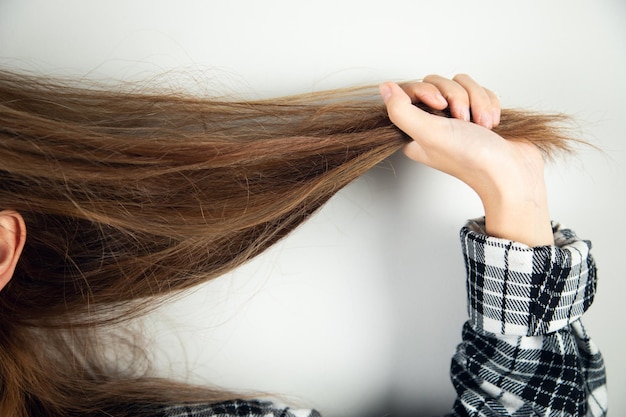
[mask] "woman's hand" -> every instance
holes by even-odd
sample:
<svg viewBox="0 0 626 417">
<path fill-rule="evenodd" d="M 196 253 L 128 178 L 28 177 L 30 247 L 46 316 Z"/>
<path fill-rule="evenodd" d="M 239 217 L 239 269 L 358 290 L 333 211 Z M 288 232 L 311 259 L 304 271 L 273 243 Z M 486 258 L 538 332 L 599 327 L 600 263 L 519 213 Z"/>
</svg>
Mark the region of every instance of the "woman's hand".
<svg viewBox="0 0 626 417">
<path fill-rule="evenodd" d="M 456 177 L 469 185 L 481 198 L 485 210 L 487 233 L 493 236 L 518 241 L 533 246 L 553 244 L 544 177 L 544 163 L 542 155 L 537 147 L 528 142 L 506 140 L 489 129 L 500 124 L 500 104 L 496 95 L 479 85 L 467 75 L 457 75 L 452 80 L 431 74 L 421 82 L 408 84 L 401 87 L 393 83 L 385 83 L 380 86 L 380 92 L 386 104 L 391 121 L 414 140 L 404 148 L 405 154 L 412 159 Z M 412 104 L 422 102 L 435 109 L 442 110 L 449 107 L 453 118 L 440 117 L 425 112 Z"/>
</svg>

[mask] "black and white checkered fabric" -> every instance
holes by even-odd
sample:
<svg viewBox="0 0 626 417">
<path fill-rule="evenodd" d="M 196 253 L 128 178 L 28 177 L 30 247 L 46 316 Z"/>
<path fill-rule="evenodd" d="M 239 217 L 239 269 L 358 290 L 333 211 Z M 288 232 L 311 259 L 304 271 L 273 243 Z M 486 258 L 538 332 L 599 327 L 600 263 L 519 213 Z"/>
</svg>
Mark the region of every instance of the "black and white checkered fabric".
<svg viewBox="0 0 626 417">
<path fill-rule="evenodd" d="M 485 223 L 481 220 L 470 221 L 462 231 L 462 242 L 468 277 L 468 303 L 470 318 L 473 327 L 497 334 L 530 336 L 550 333 L 563 328 L 579 319 L 592 303 L 596 287 L 595 263 L 589 253 L 591 246 L 590 242 L 578 239 L 569 229 L 561 229 L 559 225 L 553 224 L 555 245 L 532 248 L 520 243 L 486 236 L 483 230 Z"/>
<path fill-rule="evenodd" d="M 607 412 L 605 369 L 602 356 L 585 331 L 580 318 L 592 303 L 596 289 L 596 270 L 594 261 L 589 252 L 591 245 L 557 224 L 552 224 L 556 245 L 531 248 L 520 243 L 486 236 L 484 229 L 484 219 L 471 220 L 460 232 L 467 272 L 468 306 L 470 318 L 463 328 L 463 340 L 452 360 L 451 369 L 452 382 L 457 392 L 457 399 L 448 417 L 548 417 L 605 417 Z M 321 417 L 315 410 L 293 410 L 265 402 L 236 400 L 213 405 L 173 406 L 165 410 L 166 417 Z"/>
<path fill-rule="evenodd" d="M 468 303 L 470 318 L 463 329 L 463 341 L 452 361 L 451 370 L 452 381 L 458 396 L 451 416 L 515 416 L 584 416 L 588 417 L 605 416 L 607 411 L 605 371 L 603 360 L 598 350 L 586 333 L 579 319 L 592 303 L 596 288 L 596 270 L 594 261 L 589 252 L 590 243 L 577 238 L 574 233 L 553 223 L 553 228 L 556 245 L 531 248 L 523 244 L 484 235 L 484 220 L 474 220 L 461 230 L 461 237 L 467 272 Z"/>
<path fill-rule="evenodd" d="M 164 415 L 168 417 L 320 417 L 320 414 L 314 410 L 294 410 L 288 407 L 283 407 L 269 402 L 249 400 L 234 400 L 216 404 L 198 405 L 180 405 L 167 408 Z"/>
</svg>

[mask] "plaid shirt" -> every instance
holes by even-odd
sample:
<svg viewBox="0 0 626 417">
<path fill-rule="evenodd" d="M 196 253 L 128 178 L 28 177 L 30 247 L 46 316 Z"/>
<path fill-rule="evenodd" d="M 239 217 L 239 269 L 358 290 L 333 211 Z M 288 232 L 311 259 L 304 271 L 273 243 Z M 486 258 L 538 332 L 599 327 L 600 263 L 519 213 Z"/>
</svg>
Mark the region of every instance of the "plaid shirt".
<svg viewBox="0 0 626 417">
<path fill-rule="evenodd" d="M 499 416 L 524 417 L 547 416 L 572 417 L 606 417 L 607 405 L 604 363 L 599 351 L 587 335 L 579 319 L 592 303 L 596 289 L 596 270 L 594 261 L 589 252 L 591 244 L 578 238 L 572 231 L 553 224 L 555 245 L 532 248 L 517 242 L 486 236 L 483 218 L 469 222 L 460 232 L 467 274 L 469 320 L 463 328 L 463 340 L 452 360 L 450 377 L 457 392 L 457 399 L 448 417 L 494 417 Z M 213 405 L 175 406 L 167 408 L 165 415 L 169 417 L 320 417 L 316 411 L 284 408 L 265 402 L 235 400 Z"/>
<path fill-rule="evenodd" d="M 451 416 L 514 416 L 581 416 L 590 417 L 605 416 L 607 409 L 605 372 L 603 360 L 597 348 L 587 335 L 579 319 L 592 303 L 596 289 L 596 265 L 589 252 L 591 243 L 580 239 L 570 230 L 553 223 L 555 245 L 532 248 L 516 242 L 485 236 L 484 219 L 469 222 L 460 232 L 467 273 L 468 307 L 470 319 L 463 328 L 463 343 L 459 345 L 451 366 L 452 381 L 458 395 Z"/>
<path fill-rule="evenodd" d="M 321 417 L 320 414 L 313 410 L 292 410 L 291 408 L 279 406 L 273 403 L 253 400 L 233 400 L 216 404 L 194 405 L 182 405 L 169 407 L 166 411 L 165 416 L 170 417 Z"/>
</svg>

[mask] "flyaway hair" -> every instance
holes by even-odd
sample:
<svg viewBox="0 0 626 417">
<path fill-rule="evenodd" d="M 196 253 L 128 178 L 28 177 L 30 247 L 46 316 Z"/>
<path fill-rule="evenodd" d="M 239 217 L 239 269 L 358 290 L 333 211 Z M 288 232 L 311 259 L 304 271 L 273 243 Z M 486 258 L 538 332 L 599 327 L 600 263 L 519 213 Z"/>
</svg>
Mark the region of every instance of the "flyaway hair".
<svg viewBox="0 0 626 417">
<path fill-rule="evenodd" d="M 135 92 L 113 87 L 89 88 L 36 76 L 0 71 L 0 209 L 14 209 L 24 216 L 28 232 L 25 249 L 11 281 L 0 294 L 0 415 L 23 416 L 101 415 L 106 416 L 149 416 L 159 404 L 227 399 L 231 394 L 122 371 L 101 359 L 95 328 L 132 318 L 163 298 L 228 272 L 267 249 L 307 219 L 336 192 L 401 148 L 410 139 L 391 124 L 375 88 L 354 88 L 265 100 L 237 101 L 173 93 Z M 562 127 L 565 117 L 503 109 L 500 126 L 493 131 L 508 139 L 533 141 L 548 155 L 568 148 L 571 139 Z"/>
</svg>

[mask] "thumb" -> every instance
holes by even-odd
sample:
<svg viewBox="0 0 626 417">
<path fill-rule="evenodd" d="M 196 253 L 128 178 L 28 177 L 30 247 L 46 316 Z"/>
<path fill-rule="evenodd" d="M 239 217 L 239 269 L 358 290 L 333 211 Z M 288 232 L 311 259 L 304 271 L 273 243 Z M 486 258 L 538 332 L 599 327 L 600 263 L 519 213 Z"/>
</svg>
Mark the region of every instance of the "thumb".
<svg viewBox="0 0 626 417">
<path fill-rule="evenodd" d="M 397 83 L 388 82 L 380 85 L 379 90 L 387 109 L 390 120 L 399 128 L 414 139 L 418 139 L 425 129 L 425 124 L 428 124 L 430 115 L 412 104 L 411 98 Z"/>
<path fill-rule="evenodd" d="M 432 159 L 434 154 L 442 155 L 450 152 L 450 126 L 448 119 L 430 114 L 413 105 L 410 97 L 401 87 L 394 83 L 383 83 L 379 88 L 382 97 L 385 102 L 390 120 L 400 129 L 413 139 L 403 149 L 405 155 L 416 161 L 438 169 L 437 161 Z"/>
</svg>

